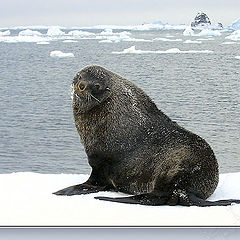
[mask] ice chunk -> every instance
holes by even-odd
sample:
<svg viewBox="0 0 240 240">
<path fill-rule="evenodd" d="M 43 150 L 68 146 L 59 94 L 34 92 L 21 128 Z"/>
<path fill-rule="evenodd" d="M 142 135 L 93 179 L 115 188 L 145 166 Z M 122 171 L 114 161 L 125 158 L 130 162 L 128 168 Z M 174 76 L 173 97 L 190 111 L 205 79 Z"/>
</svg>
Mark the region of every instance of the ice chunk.
<svg viewBox="0 0 240 240">
<path fill-rule="evenodd" d="M 74 57 L 74 54 L 72 53 L 64 53 L 61 51 L 60 51 L 54 50 L 56 51 L 51 51 L 50 56 L 52 57 L 61 58 L 70 57 Z"/>
<path fill-rule="evenodd" d="M 219 30 L 204 29 L 199 33 L 195 35 L 198 36 L 221 36 L 221 34 Z"/>
<path fill-rule="evenodd" d="M 62 42 L 67 43 L 77 43 L 79 41 L 73 40 L 65 40 Z"/>
<path fill-rule="evenodd" d="M 171 42 L 180 42 L 183 40 L 181 39 L 175 39 L 161 38 L 154 38 L 153 41 L 158 41 Z"/>
<path fill-rule="evenodd" d="M 117 52 L 115 51 L 111 53 L 116 54 L 145 54 L 149 53 L 164 54 L 171 54 L 188 53 L 213 53 L 213 51 L 209 50 L 183 50 L 183 51 L 177 48 L 172 48 L 164 51 L 164 50 L 153 51 L 151 50 L 136 50 L 135 46 L 132 46 L 132 47 L 125 49 L 124 50 L 120 52 Z"/>
<path fill-rule="evenodd" d="M 193 36 L 194 34 L 194 32 L 192 28 L 190 27 L 192 26 L 189 26 L 184 30 L 183 35 L 186 36 Z"/>
<path fill-rule="evenodd" d="M 42 45 L 48 45 L 50 43 L 46 41 L 40 41 L 42 42 L 38 42 L 35 44 Z"/>
<path fill-rule="evenodd" d="M 29 29 L 25 29 L 27 30 L 20 31 L 18 35 L 21 36 L 40 36 L 43 34 L 38 31 L 34 31 Z"/>
<path fill-rule="evenodd" d="M 101 32 L 100 35 L 113 35 L 113 32 L 111 28 L 106 28 L 108 29 L 103 29 L 105 30 Z"/>
<path fill-rule="evenodd" d="M 201 44 L 202 42 L 201 41 L 193 40 L 188 40 L 184 41 L 184 43 L 189 44 Z"/>
<path fill-rule="evenodd" d="M 235 41 L 236 41 L 240 40 L 240 30 L 237 30 L 235 31 L 230 35 L 224 38 L 229 39 Z"/>
<path fill-rule="evenodd" d="M 2 32 L 1 30 L 0 32 L 0 36 L 8 36 L 12 33 L 8 30 Z"/>
<path fill-rule="evenodd" d="M 59 27 L 55 26 L 53 26 L 49 28 L 47 32 L 47 35 L 52 36 L 58 36 L 65 35 L 65 32 L 61 31 Z"/>
<path fill-rule="evenodd" d="M 236 21 L 232 23 L 231 28 L 235 30 L 240 30 L 240 19 L 236 20 Z"/>
<path fill-rule="evenodd" d="M 90 32 L 78 30 L 72 30 L 74 31 L 70 31 L 69 30 L 68 35 L 73 36 L 78 36 L 82 37 L 87 36 L 94 36 L 95 34 Z"/>
<path fill-rule="evenodd" d="M 236 56 L 235 58 L 240 60 L 240 56 Z"/>
<path fill-rule="evenodd" d="M 227 45 L 236 44 L 236 42 L 223 42 L 222 45 Z"/>
</svg>

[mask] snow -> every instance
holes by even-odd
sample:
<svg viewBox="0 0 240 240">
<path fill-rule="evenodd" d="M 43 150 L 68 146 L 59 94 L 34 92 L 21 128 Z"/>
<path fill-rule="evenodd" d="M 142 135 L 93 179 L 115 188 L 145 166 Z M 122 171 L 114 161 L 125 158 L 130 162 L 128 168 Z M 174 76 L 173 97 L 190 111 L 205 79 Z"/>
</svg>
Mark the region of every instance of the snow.
<svg viewBox="0 0 240 240">
<path fill-rule="evenodd" d="M 50 56 L 52 57 L 61 58 L 70 57 L 74 57 L 74 54 L 72 53 L 64 53 L 60 51 L 54 50 L 56 51 L 51 51 Z"/>
<path fill-rule="evenodd" d="M 0 31 L 0 36 L 8 36 L 12 33 L 8 30 L 4 31 Z"/>
<path fill-rule="evenodd" d="M 43 174 L 28 172 L 19 172 L 8 174 L 0 174 L 0 188 L 1 192 L 0 205 L 1 216 L 0 221 L 1 226 L 81 226 L 166 226 L 184 225 L 191 226 L 214 226 L 218 225 L 222 226 L 229 225 L 233 226 L 240 224 L 240 205 L 236 204 L 229 206 L 207 207 L 203 208 L 194 206 L 190 207 L 176 206 L 145 206 L 107 202 L 94 199 L 94 196 L 120 197 L 126 195 L 122 193 L 108 192 L 101 192 L 92 194 L 75 196 L 58 196 L 51 194 L 60 189 L 86 181 L 89 176 L 80 174 Z M 240 191 L 239 187 L 240 173 L 220 174 L 220 181 L 218 187 L 215 192 L 208 200 L 231 199 L 240 199 Z"/>
<path fill-rule="evenodd" d="M 240 39 L 240 30 L 237 30 L 233 32 L 228 36 L 224 38 L 229 39 L 235 41 L 239 41 Z"/>
<path fill-rule="evenodd" d="M 65 32 L 61 31 L 59 27 L 53 26 L 49 28 L 47 32 L 47 35 L 50 36 L 58 36 L 65 35 Z"/>
<path fill-rule="evenodd" d="M 31 30 L 29 29 L 25 29 L 27 30 L 20 31 L 18 35 L 21 36 L 41 36 L 42 34 L 40 32 Z"/>
<path fill-rule="evenodd" d="M 13 43 L 21 43 L 19 42 L 32 43 L 30 42 L 34 43 L 47 41 L 49 40 L 48 38 L 35 35 L 33 36 L 0 36 L 0 42 Z"/>
<path fill-rule="evenodd" d="M 240 30 L 240 19 L 238 19 L 232 23 L 231 28 L 235 30 Z"/>
<path fill-rule="evenodd" d="M 201 41 L 193 40 L 187 40 L 182 43 L 191 44 L 201 44 L 202 42 Z"/>
<path fill-rule="evenodd" d="M 229 41 L 221 43 L 224 45 L 228 45 L 235 44 L 237 42 L 232 42 Z"/>
<path fill-rule="evenodd" d="M 186 36 L 193 36 L 194 34 L 194 32 L 192 28 L 190 27 L 192 26 L 189 26 L 184 30 L 183 35 Z"/>
<path fill-rule="evenodd" d="M 43 42 L 38 42 L 35 44 L 42 45 L 46 45 L 50 44 L 50 43 L 46 41 L 41 41 Z"/>
<path fill-rule="evenodd" d="M 94 36 L 95 34 L 90 32 L 78 30 L 72 30 L 74 31 L 70 31 L 69 30 L 68 35 L 73 36 L 78 36 L 82 37 L 87 36 Z"/>
<path fill-rule="evenodd" d="M 171 42 L 180 42 L 183 40 L 181 39 L 175 39 L 161 38 L 154 38 L 153 41 L 158 41 Z"/>
<path fill-rule="evenodd" d="M 221 36 L 221 32 L 218 30 L 204 29 L 199 33 L 194 36 Z"/>
<path fill-rule="evenodd" d="M 165 54 L 185 53 L 213 53 L 213 51 L 207 50 L 185 50 L 183 51 L 177 48 L 172 48 L 164 51 L 164 50 L 153 51 L 151 50 L 136 50 L 135 46 L 131 46 L 130 48 L 124 49 L 124 50 L 120 52 L 117 52 L 115 51 L 111 53 L 116 54 L 146 54 L 150 53 Z"/>
</svg>

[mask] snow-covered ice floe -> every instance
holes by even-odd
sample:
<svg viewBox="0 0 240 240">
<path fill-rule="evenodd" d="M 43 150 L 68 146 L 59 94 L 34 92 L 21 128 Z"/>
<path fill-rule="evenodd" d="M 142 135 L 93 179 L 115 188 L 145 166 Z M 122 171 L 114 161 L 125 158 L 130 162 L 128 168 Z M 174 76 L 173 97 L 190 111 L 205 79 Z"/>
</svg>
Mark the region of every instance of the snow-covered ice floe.
<svg viewBox="0 0 240 240">
<path fill-rule="evenodd" d="M 240 30 L 240 19 L 236 19 L 238 20 L 234 21 L 230 27 L 234 30 Z"/>
<path fill-rule="evenodd" d="M 240 30 L 237 30 L 235 31 L 228 36 L 224 38 L 229 39 L 235 41 L 240 41 Z"/>
<path fill-rule="evenodd" d="M 122 197 L 127 195 L 122 193 L 112 192 L 102 192 L 86 195 L 64 196 L 58 196 L 51 194 L 60 189 L 86 181 L 89 176 L 80 174 L 42 174 L 27 172 L 18 172 L 20 173 L 0 174 L 0 189 L 1 193 L 0 204 L 0 225 L 5 226 L 105 226 L 176 226 L 213 226 L 240 225 L 240 204 L 234 204 L 230 206 L 199 207 L 193 206 L 189 207 L 177 206 L 147 206 L 109 202 L 102 201 L 94 199 L 95 196 Z M 240 178 L 240 173 L 220 174 L 220 181 L 216 190 L 209 200 L 213 201 L 221 199 L 240 199 L 240 190 L 239 186 Z"/>
<path fill-rule="evenodd" d="M 11 34 L 10 30 L 5 30 L 7 31 L 0 31 L 0 36 L 9 36 Z"/>
<path fill-rule="evenodd" d="M 120 52 L 117 52 L 115 51 L 111 53 L 116 54 L 146 54 L 150 53 L 163 54 L 171 54 L 188 53 L 213 53 L 213 51 L 209 50 L 181 50 L 177 48 L 172 48 L 164 51 L 162 50 L 153 51 L 151 50 L 137 50 L 135 46 L 131 46 L 130 48 L 124 49 L 124 50 Z"/>
<path fill-rule="evenodd" d="M 65 52 L 54 50 L 56 51 L 51 51 L 50 56 L 52 57 L 61 58 L 70 57 L 74 57 L 74 54 L 72 53 L 63 53 Z"/>
<path fill-rule="evenodd" d="M 221 36 L 221 32 L 218 30 L 204 29 L 199 33 L 194 35 L 197 36 Z"/>
<path fill-rule="evenodd" d="M 201 44 L 202 42 L 203 41 L 191 40 L 187 40 L 182 43 L 191 44 Z"/>
<path fill-rule="evenodd" d="M 157 41 L 170 42 L 180 42 L 184 40 L 180 39 L 176 39 L 162 38 L 154 38 L 153 41 Z"/>
</svg>

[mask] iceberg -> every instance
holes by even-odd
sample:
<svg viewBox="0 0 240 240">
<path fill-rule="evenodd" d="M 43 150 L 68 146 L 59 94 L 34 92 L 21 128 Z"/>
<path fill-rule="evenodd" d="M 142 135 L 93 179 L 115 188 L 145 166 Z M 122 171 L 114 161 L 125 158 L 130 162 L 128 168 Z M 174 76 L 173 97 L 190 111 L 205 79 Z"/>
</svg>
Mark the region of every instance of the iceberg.
<svg viewBox="0 0 240 240">
<path fill-rule="evenodd" d="M 230 27 L 234 30 L 240 30 L 240 19 L 236 20 L 235 23 L 234 21 Z"/>
<path fill-rule="evenodd" d="M 12 33 L 8 30 L 2 32 L 1 30 L 0 32 L 0 36 L 8 36 Z"/>
<path fill-rule="evenodd" d="M 182 43 L 191 44 L 201 44 L 202 42 L 201 41 L 193 40 L 187 40 Z"/>
<path fill-rule="evenodd" d="M 120 52 L 114 51 L 111 53 L 116 54 L 145 54 L 149 53 L 164 54 L 170 54 L 191 53 L 213 53 L 213 51 L 209 50 L 185 50 L 183 51 L 177 48 L 172 48 L 164 51 L 160 50 L 155 51 L 149 50 L 136 50 L 136 47 L 134 46 L 129 47 L 131 48 L 124 49 L 124 50 Z"/>
<path fill-rule="evenodd" d="M 161 38 L 154 38 L 153 41 L 158 41 L 171 42 L 180 42 L 184 40 L 180 39 L 175 39 Z"/>
<path fill-rule="evenodd" d="M 237 30 L 233 32 L 233 33 L 226 37 L 224 38 L 229 39 L 235 41 L 239 41 L 240 39 L 240 30 Z"/>
<path fill-rule="evenodd" d="M 18 35 L 21 36 L 40 36 L 43 34 L 38 31 L 34 31 L 29 29 L 25 29 L 27 30 L 20 31 Z"/>
<path fill-rule="evenodd" d="M 65 32 L 61 31 L 59 27 L 53 26 L 49 28 L 47 32 L 47 35 L 50 36 L 58 36 L 65 35 Z"/>
<path fill-rule="evenodd" d="M 44 174 L 29 172 L 16 172 L 18 173 L 0 174 L 0 189 L 1 193 L 0 204 L 0 210 L 1 214 L 0 223 L 1 226 L 83 226 L 182 226 L 240 226 L 240 204 L 233 204 L 229 206 L 198 207 L 194 206 L 189 207 L 177 206 L 147 206 L 131 204 L 125 204 L 95 200 L 94 196 L 120 197 L 129 195 L 118 192 L 102 192 L 84 195 L 66 196 L 58 196 L 51 194 L 60 189 L 86 181 L 89 176 L 81 174 Z M 240 191 L 239 187 L 240 177 L 240 173 L 228 173 L 226 174 L 220 174 L 220 180 L 217 188 L 214 193 L 208 200 L 213 201 L 221 199 L 240 199 Z"/>
<path fill-rule="evenodd" d="M 72 30 L 74 31 L 69 31 L 67 35 L 78 37 L 93 36 L 96 34 L 90 32 L 78 30 Z"/>
<path fill-rule="evenodd" d="M 11 43 L 21 43 L 19 42 L 31 43 L 44 42 L 49 40 L 49 39 L 44 37 L 38 36 L 34 35 L 36 36 L 7 36 L 1 37 L 0 35 L 0 42 Z"/>
<path fill-rule="evenodd" d="M 221 34 L 219 30 L 204 29 L 199 33 L 194 36 L 221 36 Z"/>
<path fill-rule="evenodd" d="M 183 35 L 186 36 L 194 36 L 194 32 L 191 26 L 189 26 L 183 31 Z"/>
<path fill-rule="evenodd" d="M 61 51 L 60 51 L 54 50 L 56 51 L 51 51 L 50 55 L 51 57 L 60 58 L 70 57 L 74 57 L 74 54 L 72 53 L 64 53 Z"/>
</svg>

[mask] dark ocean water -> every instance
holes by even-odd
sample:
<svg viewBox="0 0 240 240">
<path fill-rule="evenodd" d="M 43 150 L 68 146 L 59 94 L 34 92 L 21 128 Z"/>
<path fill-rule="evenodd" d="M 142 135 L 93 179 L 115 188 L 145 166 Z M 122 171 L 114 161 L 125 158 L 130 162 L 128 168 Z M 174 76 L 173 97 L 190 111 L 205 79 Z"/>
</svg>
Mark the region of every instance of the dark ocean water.
<svg viewBox="0 0 240 240">
<path fill-rule="evenodd" d="M 87 163 L 87 158 L 74 125 L 71 104 L 70 84 L 75 73 L 87 65 L 98 64 L 131 80 L 144 90 L 154 101 L 161 110 L 182 126 L 196 133 L 205 139 L 212 147 L 218 159 L 221 173 L 240 171 L 240 78 L 240 60 L 234 58 L 240 55 L 240 43 L 222 45 L 227 41 L 224 37 L 230 33 L 224 33 L 219 37 L 213 37 L 214 40 L 203 40 L 201 44 L 186 44 L 182 42 L 188 39 L 196 40 L 197 38 L 183 36 L 181 31 L 132 31 L 131 37 L 151 40 L 155 38 L 183 39 L 179 42 L 158 41 L 150 42 L 135 42 L 101 43 L 96 39 L 79 39 L 75 42 L 65 42 L 61 39 L 52 41 L 47 45 L 41 45 L 23 42 L 12 43 L 0 42 L 0 173 L 8 173 L 20 171 L 30 171 L 42 173 L 90 173 L 90 168 Z M 210 50 L 214 53 L 187 53 L 159 54 L 155 53 L 145 54 L 113 54 L 112 51 L 121 51 L 134 45 L 140 50 L 164 50 L 175 48 L 182 50 Z M 74 53 L 75 58 L 52 58 L 49 53 L 54 50 Z M 18 34 L 18 29 L 11 34 Z M 94 29 L 95 33 L 100 32 Z"/>
</svg>

